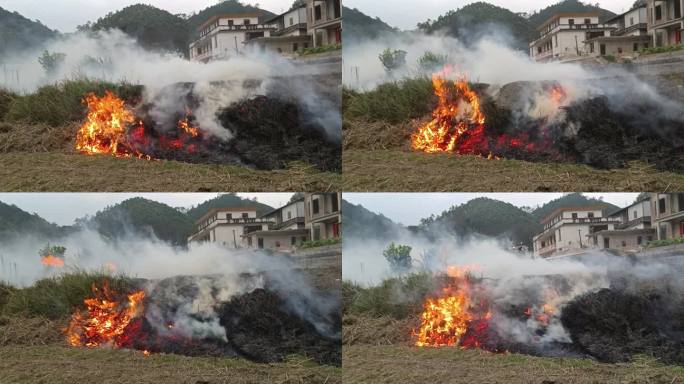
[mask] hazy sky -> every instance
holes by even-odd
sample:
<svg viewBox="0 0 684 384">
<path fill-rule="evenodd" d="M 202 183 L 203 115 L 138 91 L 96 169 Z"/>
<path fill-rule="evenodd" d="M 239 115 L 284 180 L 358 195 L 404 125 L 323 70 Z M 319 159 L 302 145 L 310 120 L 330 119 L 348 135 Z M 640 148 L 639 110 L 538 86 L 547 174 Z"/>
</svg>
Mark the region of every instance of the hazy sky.
<svg viewBox="0 0 684 384">
<path fill-rule="evenodd" d="M 0 0 L 0 7 L 10 11 L 17 11 L 25 17 L 33 20 L 37 19 L 50 28 L 57 29 L 62 32 L 74 32 L 77 26 L 84 24 L 90 21 L 94 21 L 110 12 L 119 10 L 127 6 L 140 3 L 148 4 L 167 11 L 173 14 L 198 12 L 209 6 L 216 4 L 217 0 Z M 293 0 L 254 0 L 253 2 L 247 1 L 243 3 L 258 3 L 260 8 L 276 13 L 285 12 L 292 4 Z"/>
<path fill-rule="evenodd" d="M 477 1 L 461 0 L 391 0 L 391 7 L 386 1 L 366 0 L 342 0 L 345 6 L 351 8 L 357 8 L 364 13 L 373 17 L 379 17 L 390 25 L 402 29 L 415 29 L 417 24 L 428 19 L 436 19 L 450 10 L 454 10 Z M 486 0 L 486 2 L 508 9 L 514 12 L 530 12 L 541 9 L 558 2 L 558 0 Z M 594 4 L 599 3 L 601 7 L 616 13 L 621 13 L 628 10 L 635 0 L 590 0 L 589 3 Z"/>
<path fill-rule="evenodd" d="M 343 198 L 349 202 L 357 205 L 360 204 L 367 209 L 376 213 L 380 213 L 396 222 L 406 225 L 415 225 L 419 224 L 420 219 L 428 217 L 432 214 L 439 214 L 454 205 L 460 205 L 477 197 L 485 197 L 507 202 L 519 207 L 525 206 L 536 207 L 563 196 L 564 193 L 429 193 L 344 193 Z M 585 196 L 596 198 L 603 197 L 604 201 L 623 207 L 632 203 L 638 195 L 637 193 L 586 193 Z"/>
<path fill-rule="evenodd" d="M 88 215 L 92 215 L 106 207 L 134 197 L 141 197 L 163 203 L 173 207 L 190 207 L 220 195 L 216 193 L 0 193 L 0 201 L 9 204 L 13 204 L 30 213 L 36 213 L 48 221 L 61 225 L 72 225 L 75 219 Z M 281 206 L 287 203 L 291 197 L 293 193 L 238 193 L 238 196 L 249 199 L 256 197 L 259 202 L 275 207 Z"/>
</svg>

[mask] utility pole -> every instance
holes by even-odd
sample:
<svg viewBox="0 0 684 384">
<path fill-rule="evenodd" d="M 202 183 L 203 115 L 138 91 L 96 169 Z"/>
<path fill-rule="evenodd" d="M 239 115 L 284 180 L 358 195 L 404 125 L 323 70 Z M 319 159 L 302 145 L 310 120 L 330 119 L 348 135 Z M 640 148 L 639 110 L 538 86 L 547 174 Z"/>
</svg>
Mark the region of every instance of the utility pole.
<svg viewBox="0 0 684 384">
<path fill-rule="evenodd" d="M 583 248 L 582 237 L 581 233 L 581 229 L 578 229 L 579 236 L 580 248 Z"/>
<path fill-rule="evenodd" d="M 237 36 L 234 36 L 235 44 L 236 55 L 240 54 L 239 53 L 238 47 Z"/>
</svg>

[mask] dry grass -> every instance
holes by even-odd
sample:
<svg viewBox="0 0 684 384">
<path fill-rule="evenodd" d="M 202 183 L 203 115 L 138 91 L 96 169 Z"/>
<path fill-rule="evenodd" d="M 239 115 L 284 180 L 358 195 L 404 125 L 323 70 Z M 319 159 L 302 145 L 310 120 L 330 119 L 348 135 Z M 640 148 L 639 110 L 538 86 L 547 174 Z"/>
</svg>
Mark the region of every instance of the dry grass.
<svg viewBox="0 0 684 384">
<path fill-rule="evenodd" d="M 63 322 L 50 320 L 45 318 L 39 317 L 0 316 L 0 347 L 21 345 L 26 346 L 32 346 L 52 344 L 64 341 L 64 335 L 59 331 L 67 325 Z"/>
<path fill-rule="evenodd" d="M 574 384 L 634 384 L 639 383 L 662 384 L 684 383 L 684 367 L 664 366 L 652 359 L 642 358 L 628 364 L 601 364 L 585 359 L 559 358 L 542 358 L 516 354 L 494 354 L 477 350 L 462 350 L 455 348 L 420 348 L 408 346 L 391 346 L 345 345 L 343 352 L 343 382 L 349 383 L 503 383 Z"/>
<path fill-rule="evenodd" d="M 418 327 L 420 322 L 418 318 L 411 318 L 400 320 L 395 319 L 389 316 L 375 317 L 359 315 L 345 315 L 343 318 L 343 330 L 342 334 L 343 338 L 342 342 L 345 347 L 349 345 L 411 345 L 411 332 Z"/>
<path fill-rule="evenodd" d="M 398 124 L 392 124 L 382 121 L 376 121 L 356 120 L 357 119 L 343 123 L 343 149 L 383 150 L 393 148 L 410 149 L 410 139 L 417 123 L 413 120 Z"/>
<path fill-rule="evenodd" d="M 0 153 L 0 163 L 4 165 L 0 170 L 0 190 L 36 192 L 42 191 L 69 192 L 85 191 L 90 192 L 118 192 L 127 191 L 150 192 L 170 191 L 181 192 L 227 192 L 330 191 L 341 190 L 341 174 L 319 171 L 315 167 L 302 163 L 293 163 L 287 170 L 262 171 L 236 166 L 191 164 L 172 161 L 150 161 L 135 159 L 126 159 L 107 156 L 89 156 L 77 153 L 50 152 L 34 153 Z"/>
<path fill-rule="evenodd" d="M 33 124 L 18 122 L 12 123 L 0 122 L 0 153 L 19 152 L 27 152 L 31 153 L 36 152 L 59 151 L 72 151 L 74 147 L 74 139 L 79 128 L 79 124 L 74 122 L 60 127 L 54 127 L 44 123 Z"/>
<path fill-rule="evenodd" d="M 369 150 L 346 149 L 343 153 L 343 191 L 406 192 L 416 192 L 427 191 L 432 192 L 455 191 L 482 192 L 535 192 L 564 191 L 607 192 L 676 191 L 684 190 L 684 174 L 658 171 L 643 163 L 635 162 L 630 164 L 630 168 L 615 170 L 599 170 L 584 165 L 532 163 L 516 160 L 489 160 L 474 156 L 462 156 L 451 154 L 433 154 L 419 153 L 398 149 L 369 151 Z"/>
<path fill-rule="evenodd" d="M 342 382 L 340 368 L 325 366 L 319 366 L 303 359 L 294 357 L 284 363 L 272 364 L 257 364 L 240 359 L 187 357 L 175 355 L 157 354 L 146 357 L 141 353 L 127 350 L 110 350 L 102 349 L 94 350 L 70 348 L 56 345 L 43 346 L 0 347 L 0 383 L 6 384 L 43 383 L 57 384 L 76 383 L 121 384 L 133 383 L 138 384 L 208 384 L 231 383 L 321 383 L 333 384 Z"/>
</svg>

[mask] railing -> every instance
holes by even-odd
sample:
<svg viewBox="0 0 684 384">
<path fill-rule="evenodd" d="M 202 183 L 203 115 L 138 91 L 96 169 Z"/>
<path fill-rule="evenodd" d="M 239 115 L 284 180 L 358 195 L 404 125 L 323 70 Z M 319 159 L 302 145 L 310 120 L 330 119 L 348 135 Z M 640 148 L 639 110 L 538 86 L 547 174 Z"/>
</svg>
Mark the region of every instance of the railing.
<svg viewBox="0 0 684 384">
<path fill-rule="evenodd" d="M 297 217 L 278 223 L 277 221 L 275 225 L 274 224 L 274 229 L 279 229 L 288 226 L 292 224 L 304 222 L 305 218 L 303 217 Z"/>
<path fill-rule="evenodd" d="M 290 26 L 281 28 L 281 26 L 279 26 L 277 30 L 271 33 L 271 36 L 282 36 L 290 32 L 300 29 L 306 29 L 308 24 L 304 23 L 299 23 Z"/>
<path fill-rule="evenodd" d="M 277 27 L 271 24 L 250 24 L 248 25 L 221 25 L 212 28 L 205 32 L 200 33 L 200 37 L 204 37 L 210 34 L 215 30 L 222 31 L 242 31 L 265 30 L 275 30 Z"/>
<path fill-rule="evenodd" d="M 651 222 L 651 217 L 649 216 L 644 216 L 636 219 L 631 220 L 624 223 L 617 224 L 615 227 L 616 229 L 621 230 L 647 222 Z"/>
<path fill-rule="evenodd" d="M 602 24 L 593 24 L 560 24 L 555 26 L 555 27 L 540 33 L 540 38 L 542 38 L 549 34 L 562 30 L 581 30 L 600 29 L 604 28 L 609 29 L 611 28 Z"/>
<path fill-rule="evenodd" d="M 614 36 L 621 36 L 632 32 L 636 30 L 643 29 L 647 29 L 647 24 L 645 23 L 640 23 L 627 27 L 621 27 L 613 31 L 612 34 Z"/>
</svg>

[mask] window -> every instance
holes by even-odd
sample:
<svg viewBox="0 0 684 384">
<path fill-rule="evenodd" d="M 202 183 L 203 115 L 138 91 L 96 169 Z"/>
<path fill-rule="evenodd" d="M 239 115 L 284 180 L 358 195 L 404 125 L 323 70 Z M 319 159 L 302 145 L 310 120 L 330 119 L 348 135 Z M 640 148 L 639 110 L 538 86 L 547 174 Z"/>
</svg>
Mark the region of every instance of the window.
<svg viewBox="0 0 684 384">
<path fill-rule="evenodd" d="M 287 217 L 289 221 L 292 217 L 292 212 L 290 211 L 288 211 L 287 216 Z"/>
<path fill-rule="evenodd" d="M 232 220 L 232 213 L 227 213 L 226 215 L 226 219 L 230 220 L 231 218 Z"/>
<path fill-rule="evenodd" d="M 637 244 L 640 245 L 641 245 L 643 240 L 641 236 L 638 236 L 637 239 Z"/>
<path fill-rule="evenodd" d="M 677 194 L 678 208 L 678 212 L 680 212 L 684 211 L 684 195 L 683 193 L 679 193 Z"/>
<path fill-rule="evenodd" d="M 568 23 L 570 26 L 574 26 L 575 22 L 575 20 L 574 19 L 570 19 L 569 18 Z"/>
<path fill-rule="evenodd" d="M 320 226 L 315 226 L 313 230 L 313 240 L 315 241 L 320 240 L 321 236 Z"/>
<path fill-rule="evenodd" d="M 248 213 L 242 213 L 242 218 L 248 218 L 249 217 Z"/>
<path fill-rule="evenodd" d="M 337 212 L 339 211 L 338 204 L 337 194 L 333 194 L 332 197 L 332 212 Z"/>
<path fill-rule="evenodd" d="M 314 215 L 318 214 L 320 209 L 319 206 L 319 199 L 314 199 L 312 202 L 312 211 Z"/>
<path fill-rule="evenodd" d="M 264 242 L 263 238 L 258 238 L 258 247 L 259 249 L 263 249 L 264 247 Z"/>
<path fill-rule="evenodd" d="M 593 212 L 589 212 L 588 214 L 588 218 L 594 218 L 594 214 Z"/>
<path fill-rule="evenodd" d="M 298 43 L 293 43 L 293 51 L 296 52 L 298 51 Z"/>
<path fill-rule="evenodd" d="M 247 26 L 251 24 L 251 23 L 250 19 L 244 19 L 243 24 Z"/>
<path fill-rule="evenodd" d="M 228 20 L 228 26 L 232 27 L 233 25 L 234 27 L 234 20 Z"/>
<path fill-rule="evenodd" d="M 296 243 L 296 237 L 291 237 L 291 245 L 295 245 Z"/>
<path fill-rule="evenodd" d="M 630 26 L 633 25 L 634 25 L 634 18 L 632 17 L 630 17 Z"/>
<path fill-rule="evenodd" d="M 333 0 L 334 14 L 334 18 L 340 18 L 341 16 L 341 4 L 340 0 Z"/>
<path fill-rule="evenodd" d="M 665 214 L 666 208 L 666 200 L 663 196 L 663 198 L 660 198 L 658 202 L 658 213 L 661 214 Z"/>
<path fill-rule="evenodd" d="M 578 214 L 576 213 L 572 213 L 572 219 L 574 220 L 578 219 Z"/>
<path fill-rule="evenodd" d="M 666 240 L 667 238 L 667 224 L 663 223 L 659 225 L 659 240 Z"/>
<path fill-rule="evenodd" d="M 635 52 L 638 51 L 638 43 L 634 43 L 633 47 L 633 51 Z"/>
<path fill-rule="evenodd" d="M 610 248 L 610 240 L 607 236 L 605 239 L 604 237 L 604 247 L 605 249 Z"/>
<path fill-rule="evenodd" d="M 316 5 L 314 9 L 314 18 L 316 21 L 321 20 L 322 16 L 322 9 L 320 5 Z"/>
<path fill-rule="evenodd" d="M 633 212 L 633 218 L 636 219 L 637 219 L 637 214 L 638 214 L 636 210 Z"/>
<path fill-rule="evenodd" d="M 618 54 L 622 54 L 623 52 L 623 51 L 622 47 L 618 47 Z"/>
<path fill-rule="evenodd" d="M 592 43 L 594 42 L 590 43 L 590 53 L 594 53 L 595 49 L 594 43 Z"/>
<path fill-rule="evenodd" d="M 662 7 L 661 5 L 657 5 L 655 8 L 655 19 L 657 20 L 661 20 L 662 16 Z"/>
<path fill-rule="evenodd" d="M 621 245 L 624 249 L 627 245 L 626 240 L 625 242 L 624 239 L 621 243 Z"/>
<path fill-rule="evenodd" d="M 290 26 L 294 25 L 294 20 L 291 16 L 289 19 L 289 24 Z"/>
<path fill-rule="evenodd" d="M 604 44 L 600 44 L 600 54 L 603 56 L 607 55 L 606 54 L 606 45 Z"/>
<path fill-rule="evenodd" d="M 591 19 L 587 18 L 585 19 L 584 20 L 584 24 L 587 24 L 585 25 L 591 24 Z"/>
<path fill-rule="evenodd" d="M 278 241 L 275 242 L 275 247 L 278 248 L 282 247 L 281 246 L 281 243 Z"/>
</svg>

